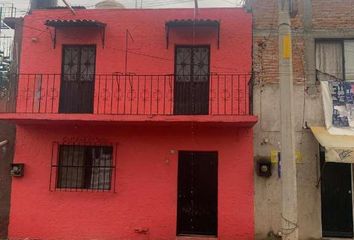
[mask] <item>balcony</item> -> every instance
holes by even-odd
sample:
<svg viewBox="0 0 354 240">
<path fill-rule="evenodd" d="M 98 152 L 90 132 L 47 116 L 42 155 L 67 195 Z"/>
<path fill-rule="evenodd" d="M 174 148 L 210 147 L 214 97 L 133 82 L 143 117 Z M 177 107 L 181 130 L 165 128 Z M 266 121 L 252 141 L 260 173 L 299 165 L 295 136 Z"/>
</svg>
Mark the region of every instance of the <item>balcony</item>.
<svg viewBox="0 0 354 240">
<path fill-rule="evenodd" d="M 247 125 L 253 125 L 257 118 L 251 115 L 250 74 L 216 74 L 197 76 L 151 75 L 123 75 L 117 74 L 103 75 L 99 74 L 93 75 L 86 74 L 74 75 L 46 74 L 22 74 L 18 75 L 11 75 L 2 80 L 2 91 L 0 103 L 0 119 L 20 121 L 60 120 L 65 121 L 87 121 L 156 122 L 204 122 L 237 123 Z"/>
</svg>

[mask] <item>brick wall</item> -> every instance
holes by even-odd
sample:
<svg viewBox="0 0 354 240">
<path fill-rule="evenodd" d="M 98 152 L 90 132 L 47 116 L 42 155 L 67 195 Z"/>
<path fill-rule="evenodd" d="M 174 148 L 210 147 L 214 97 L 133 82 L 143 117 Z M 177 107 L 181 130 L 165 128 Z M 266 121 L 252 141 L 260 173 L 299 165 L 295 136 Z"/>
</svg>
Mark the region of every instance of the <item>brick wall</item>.
<svg viewBox="0 0 354 240">
<path fill-rule="evenodd" d="M 354 29 L 354 1 L 350 0 L 312 0 L 313 18 L 312 24 L 314 29 Z"/>
<path fill-rule="evenodd" d="M 270 34 L 267 36 L 255 36 L 253 41 L 254 47 L 253 46 L 254 52 L 253 68 L 255 75 L 255 81 L 261 84 L 265 82 L 268 83 L 275 83 L 279 81 L 278 72 L 278 50 L 277 46 L 278 42 L 278 35 Z"/>
<path fill-rule="evenodd" d="M 278 37 L 277 33 L 278 27 L 278 0 L 249 0 L 252 7 L 253 17 L 254 49 L 254 56 L 253 65 L 256 81 L 266 83 L 278 83 Z M 344 36 L 350 38 L 354 37 L 347 33 L 354 28 L 354 1 L 350 0 L 312 0 L 312 21 L 309 23 L 312 24 L 312 31 L 317 33 L 317 36 L 323 34 L 327 34 L 331 31 L 341 31 L 344 33 L 331 36 L 339 38 Z M 306 81 L 305 72 L 305 59 L 304 55 L 305 51 L 304 36 L 304 10 L 305 0 L 292 0 L 297 9 L 297 15 L 291 21 L 293 33 L 293 60 L 294 82 L 298 84 L 302 84 Z"/>
<path fill-rule="evenodd" d="M 279 81 L 278 66 L 278 0 L 252 0 L 253 24 L 253 31 L 254 35 L 253 44 L 253 67 L 256 82 L 261 84 L 268 83 L 276 83 Z M 294 5 L 297 9 L 297 14 L 291 21 L 293 31 L 293 60 L 294 82 L 300 84 L 305 81 L 304 66 L 304 41 L 302 32 L 303 28 L 303 1 L 294 1 Z"/>
</svg>

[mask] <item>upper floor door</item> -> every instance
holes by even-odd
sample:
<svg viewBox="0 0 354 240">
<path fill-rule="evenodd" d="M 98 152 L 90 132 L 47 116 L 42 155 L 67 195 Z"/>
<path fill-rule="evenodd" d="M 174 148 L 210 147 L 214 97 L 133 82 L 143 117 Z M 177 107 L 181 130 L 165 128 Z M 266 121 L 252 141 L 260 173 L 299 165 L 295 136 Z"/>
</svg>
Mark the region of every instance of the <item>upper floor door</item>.
<svg viewBox="0 0 354 240">
<path fill-rule="evenodd" d="M 87 46 L 83 45 L 74 46 L 70 45 L 63 46 L 62 66 L 61 87 L 60 92 L 59 113 L 93 113 L 94 95 L 95 74 L 96 56 L 96 46 L 92 45 Z"/>
<path fill-rule="evenodd" d="M 175 75 L 174 98 L 174 114 L 179 115 L 207 115 L 209 112 L 209 93 L 210 63 L 210 46 L 177 46 L 175 52 Z"/>
</svg>

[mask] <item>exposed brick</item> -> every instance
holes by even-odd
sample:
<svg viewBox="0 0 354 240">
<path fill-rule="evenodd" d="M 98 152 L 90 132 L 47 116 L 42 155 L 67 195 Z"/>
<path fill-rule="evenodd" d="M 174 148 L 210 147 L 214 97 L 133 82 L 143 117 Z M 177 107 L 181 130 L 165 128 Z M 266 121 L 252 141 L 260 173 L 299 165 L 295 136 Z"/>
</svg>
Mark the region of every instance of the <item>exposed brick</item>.
<svg viewBox="0 0 354 240">
<path fill-rule="evenodd" d="M 254 32 L 253 49 L 254 52 L 253 57 L 253 67 L 256 82 L 261 83 L 276 83 L 279 81 L 278 46 L 278 0 L 253 0 L 252 4 Z M 293 31 L 293 40 L 292 44 L 293 54 L 293 70 L 294 82 L 300 84 L 305 81 L 304 54 L 304 41 L 302 32 L 303 26 L 304 3 L 301 1 L 295 1 L 295 5 L 297 9 L 297 15 L 291 19 L 291 24 Z"/>
<path fill-rule="evenodd" d="M 354 29 L 354 0 L 312 0 L 313 17 L 313 21 L 312 21 L 314 29 Z"/>
</svg>

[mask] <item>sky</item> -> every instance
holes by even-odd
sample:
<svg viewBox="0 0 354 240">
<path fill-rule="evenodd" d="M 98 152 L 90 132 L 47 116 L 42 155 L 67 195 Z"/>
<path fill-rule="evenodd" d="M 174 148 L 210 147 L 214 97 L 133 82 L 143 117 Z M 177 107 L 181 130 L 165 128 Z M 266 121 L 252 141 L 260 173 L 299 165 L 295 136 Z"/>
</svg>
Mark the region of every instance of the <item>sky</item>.
<svg viewBox="0 0 354 240">
<path fill-rule="evenodd" d="M 143 1 L 143 8 L 167 8 L 172 7 L 176 8 L 181 7 L 194 7 L 194 2 L 193 0 L 117 0 L 121 3 L 128 8 L 134 8 L 137 1 L 138 6 L 140 7 L 142 1 Z M 198 0 L 199 4 L 199 7 L 234 7 L 239 5 L 241 0 Z M 30 0 L 8 0 L 2 1 L 0 0 L 0 3 L 14 3 L 15 7 L 20 11 L 25 12 L 28 8 L 28 4 Z M 101 0 L 66 0 L 73 5 L 79 5 L 83 6 L 92 7 Z M 62 5 L 62 0 L 58 0 L 59 4 Z"/>
</svg>

